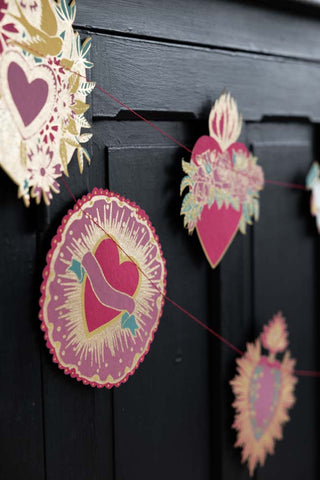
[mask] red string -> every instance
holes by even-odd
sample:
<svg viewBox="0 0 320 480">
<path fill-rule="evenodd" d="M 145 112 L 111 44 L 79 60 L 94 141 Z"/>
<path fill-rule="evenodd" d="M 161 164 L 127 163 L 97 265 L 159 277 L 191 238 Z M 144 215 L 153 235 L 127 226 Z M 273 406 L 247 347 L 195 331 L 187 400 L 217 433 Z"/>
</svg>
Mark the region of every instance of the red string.
<svg viewBox="0 0 320 480">
<path fill-rule="evenodd" d="M 199 319 L 169 297 L 161 291 L 158 287 L 145 273 L 138 265 L 139 270 L 166 300 L 213 335 L 230 348 L 240 355 L 245 353 L 239 349 L 225 338 L 209 327 Z M 149 125 L 185 150 L 192 155 L 192 150 L 191 150 L 169 134 L 157 126 L 140 114 L 121 101 L 101 87 L 96 84 L 96 88 L 132 113 L 137 117 Z M 80 207 L 84 214 L 104 232 L 107 236 L 113 240 L 124 254 L 132 261 L 131 257 L 124 250 L 105 230 L 93 217 Z M 297 189 L 306 190 L 305 186 L 297 184 L 283 182 L 279 181 L 265 180 L 265 183 Z M 305 370 L 296 370 L 294 374 L 301 376 L 309 376 L 320 377 L 320 372 Z M 77 201 L 75 196 L 62 176 L 61 180 L 76 204 Z M 84 79 L 88 82 L 90 81 L 87 77 L 66 67 L 62 67 Z M 36 56 L 41 57 L 45 57 L 37 51 L 33 50 Z M 18 45 L 24 48 L 24 45 L 14 41 Z M 30 47 L 27 48 L 32 51 Z"/>
<path fill-rule="evenodd" d="M 265 184 L 266 183 L 274 185 L 281 186 L 289 188 L 304 190 L 308 190 L 307 189 L 304 185 L 298 184 L 288 183 L 279 181 L 271 180 L 265 180 Z"/>
<path fill-rule="evenodd" d="M 115 97 L 104 89 L 98 85 L 96 83 L 96 88 L 115 101 L 128 110 L 136 116 L 165 136 L 172 141 L 182 148 L 184 149 L 191 154 L 192 154 L 192 150 L 191 150 L 169 134 L 157 126 L 137 112 Z M 75 73 L 77 72 L 72 72 Z"/>
<path fill-rule="evenodd" d="M 300 376 L 312 377 L 316 377 L 320 378 L 320 372 L 318 371 L 300 370 L 295 370 L 295 375 Z"/>
</svg>

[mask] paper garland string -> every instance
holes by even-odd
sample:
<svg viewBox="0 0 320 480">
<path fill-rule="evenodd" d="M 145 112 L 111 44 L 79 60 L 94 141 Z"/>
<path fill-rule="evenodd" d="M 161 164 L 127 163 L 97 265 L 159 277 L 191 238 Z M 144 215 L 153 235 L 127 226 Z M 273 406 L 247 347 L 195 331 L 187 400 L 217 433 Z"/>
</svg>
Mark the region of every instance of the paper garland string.
<svg viewBox="0 0 320 480">
<path fill-rule="evenodd" d="M 96 88 L 132 113 L 134 115 L 171 140 L 186 151 L 192 153 L 190 149 L 146 118 L 140 114 L 99 85 L 95 84 Z M 166 295 L 164 295 L 164 298 L 181 311 L 213 335 L 232 349 L 242 355 L 243 352 L 225 338 L 220 335 L 220 334 L 209 327 L 199 319 L 180 305 Z M 305 186 L 298 184 L 289 183 L 275 180 L 265 179 L 265 183 L 282 187 L 306 190 Z M 296 375 L 314 377 L 320 377 L 320 371 L 302 370 L 295 370 Z M 68 67 L 63 68 L 73 74 L 75 74 L 87 82 L 90 82 L 86 76 L 74 71 Z M 34 48 L 29 48 L 31 53 L 39 59 L 45 56 Z M 69 192 L 74 201 L 76 202 L 76 198 L 65 181 L 62 176 L 60 178 Z M 23 44 L 13 39 L 12 43 L 23 48 Z M 0 0 L 2 5 L 6 6 L 6 2 L 4 0 Z M 0 48 L 0 53 L 2 53 L 2 45 Z M 0 21 L 4 18 L 1 15 Z M 4 36 L 5 41 L 8 37 Z"/>
<path fill-rule="evenodd" d="M 44 270 L 43 277 L 40 317 L 46 340 L 54 361 L 68 374 L 92 386 L 111 388 L 125 382 L 143 360 L 148 351 L 159 322 L 164 301 L 166 278 L 165 264 L 158 238 L 145 212 L 133 203 L 109 191 L 94 189 L 92 193 L 84 196 L 64 218 L 56 236 L 52 239 L 52 247 L 47 256 L 47 265 Z"/>
<path fill-rule="evenodd" d="M 295 360 L 291 359 L 288 348 L 288 335 L 285 320 L 279 311 L 264 329 L 259 339 L 253 344 L 247 343 L 247 350 L 243 356 L 237 360 L 238 368 L 238 375 L 230 382 L 236 399 L 233 405 L 236 411 L 235 420 L 233 426 L 237 431 L 237 440 L 235 447 L 242 447 L 242 462 L 248 461 L 249 472 L 251 476 L 259 462 L 262 467 L 268 453 L 273 455 L 275 441 L 282 439 L 282 425 L 289 420 L 288 411 L 295 403 L 294 390 L 297 379 L 294 375 Z M 276 355 L 285 351 L 282 361 L 276 360 Z M 261 346 L 270 352 L 268 356 L 262 355 Z"/>
<path fill-rule="evenodd" d="M 182 180 L 180 190 L 181 195 L 187 186 L 189 190 L 182 202 L 181 213 L 184 217 L 184 225 L 191 234 L 195 228 L 204 252 L 212 268 L 218 265 L 238 230 L 245 234 L 247 223 L 252 225 L 252 218 L 257 221 L 259 217 L 259 191 L 263 188 L 264 180 L 262 168 L 257 165 L 257 159 L 249 152 L 244 144 L 237 142 L 242 126 L 242 118 L 239 114 L 235 100 L 228 94 L 224 93 L 217 100 L 211 110 L 209 118 L 209 126 L 210 136 L 203 136 L 199 138 L 193 149 L 190 162 L 182 162 L 183 171 L 187 174 Z"/>
<path fill-rule="evenodd" d="M 146 118 L 140 114 L 116 97 L 99 85 L 95 84 L 94 86 L 104 94 L 125 108 L 138 118 L 146 123 L 166 137 L 188 152 L 193 153 L 190 149 Z M 166 295 L 162 296 L 173 305 L 184 313 L 209 332 L 215 336 L 221 341 L 238 353 L 241 354 L 244 353 L 218 333 L 209 327 L 199 319 L 185 309 L 180 305 Z M 298 184 L 289 183 L 275 180 L 265 179 L 265 183 L 282 187 L 306 190 L 305 186 Z M 295 370 L 296 375 L 307 376 L 320 377 L 320 371 L 302 370 Z M 46 56 L 34 47 L 28 47 L 28 49 L 35 57 L 40 59 Z M 73 70 L 67 66 L 62 67 L 72 74 L 75 74 L 87 82 L 89 82 L 88 78 L 80 73 Z M 7 2 L 4 0 L 0 0 L 1 4 L 0 13 L 0 24 L 3 18 L 2 10 L 7 8 Z M 76 198 L 63 178 L 62 175 L 60 178 L 76 203 Z M 3 42 L 8 40 L 7 34 L 3 34 L 2 42 L 0 46 L 0 55 L 2 52 L 3 46 Z M 16 40 L 11 39 L 12 44 L 24 48 L 24 44 Z M 11 30 L 11 24 L 7 30 Z M 89 68 L 93 65 L 91 64 L 86 67 Z"/>
<path fill-rule="evenodd" d="M 90 133 L 81 133 L 81 128 L 91 128 L 84 115 L 89 106 L 86 102 L 86 97 L 94 88 L 94 82 L 80 80 L 85 76 L 86 69 L 92 67 L 92 63 L 87 59 L 92 40 L 88 38 L 81 44 L 79 33 L 74 32 L 72 26 L 76 12 L 75 2 L 47 0 L 35 1 L 0 0 L 0 142 L 2 146 L 0 154 L 0 165 L 18 186 L 18 196 L 23 198 L 26 205 L 30 205 L 30 195 L 39 203 L 42 197 L 47 205 L 52 198 L 52 192 L 59 193 L 58 179 L 63 173 L 68 174 L 68 165 L 76 149 L 80 173 L 83 169 L 84 158 L 90 162 L 89 154 L 84 145 L 91 137 Z"/>
</svg>

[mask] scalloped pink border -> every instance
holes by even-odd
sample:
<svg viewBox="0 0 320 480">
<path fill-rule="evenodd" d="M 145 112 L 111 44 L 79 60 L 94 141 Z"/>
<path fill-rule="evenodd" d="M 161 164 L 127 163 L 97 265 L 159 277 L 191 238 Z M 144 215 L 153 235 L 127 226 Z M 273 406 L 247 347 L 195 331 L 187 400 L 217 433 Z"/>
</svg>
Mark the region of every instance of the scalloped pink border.
<svg viewBox="0 0 320 480">
<path fill-rule="evenodd" d="M 145 357 L 149 352 L 151 343 L 152 343 L 160 321 L 163 312 L 164 300 L 166 293 L 166 279 L 167 275 L 166 264 L 159 238 L 154 229 L 147 214 L 138 205 L 119 195 L 106 189 L 100 189 L 94 188 L 92 192 L 84 196 L 76 202 L 73 209 L 69 209 L 67 214 L 63 218 L 61 224 L 58 228 L 57 233 L 53 238 L 51 242 L 51 247 L 46 257 L 46 265 L 42 273 L 43 281 L 40 288 L 41 293 L 41 297 L 39 301 L 40 309 L 39 318 L 41 322 L 40 328 L 44 333 L 44 337 L 46 345 L 53 357 L 53 362 L 58 363 L 58 367 L 64 371 L 65 375 L 69 375 L 85 385 L 89 385 L 93 387 L 102 388 L 104 387 L 110 389 L 113 387 L 119 387 L 122 383 L 126 383 L 130 376 L 132 376 L 143 361 Z M 163 280 L 164 284 L 160 312 L 157 320 L 151 333 L 151 337 L 145 349 L 134 368 L 120 382 L 113 384 L 109 383 L 101 384 L 89 381 L 85 378 L 77 374 L 75 370 L 64 366 L 57 358 L 54 347 L 51 343 L 48 336 L 48 328 L 45 322 L 43 312 L 43 306 L 45 301 L 46 291 L 46 287 L 54 251 L 61 240 L 62 234 L 64 230 L 64 226 L 70 217 L 81 208 L 83 204 L 90 200 L 94 197 L 100 195 L 104 195 L 117 198 L 121 201 L 126 203 L 136 209 L 138 213 L 146 220 L 159 247 L 161 257 L 163 262 L 164 270 L 164 276 Z"/>
</svg>

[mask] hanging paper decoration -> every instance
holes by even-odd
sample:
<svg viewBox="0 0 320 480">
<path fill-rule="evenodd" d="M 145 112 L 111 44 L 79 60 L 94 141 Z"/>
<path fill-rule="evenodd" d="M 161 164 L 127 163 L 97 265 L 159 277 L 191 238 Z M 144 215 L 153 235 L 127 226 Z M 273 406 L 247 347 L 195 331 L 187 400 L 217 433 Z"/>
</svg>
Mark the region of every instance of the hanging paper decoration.
<svg viewBox="0 0 320 480">
<path fill-rule="evenodd" d="M 164 300 L 166 268 L 158 238 L 145 212 L 133 203 L 111 192 L 95 189 L 92 193 L 84 196 L 64 218 L 47 257 L 47 265 L 44 270 L 43 277 L 40 317 L 48 347 L 54 359 L 65 372 L 91 386 L 106 387 L 118 386 L 132 375 L 148 351 L 158 326 Z"/>
<path fill-rule="evenodd" d="M 90 157 L 84 145 L 92 135 L 88 133 L 81 134 L 81 128 L 91 128 L 84 115 L 89 106 L 86 102 L 86 96 L 94 89 L 94 83 L 86 81 L 86 69 L 93 66 L 87 58 L 92 40 L 88 38 L 81 44 L 79 33 L 74 32 L 72 26 L 76 12 L 75 1 L 61 0 L 0 0 L 0 141 L 1 145 L 0 158 L 0 165 L 18 186 L 18 196 L 22 198 L 27 206 L 30 202 L 30 195 L 39 203 L 42 197 L 47 205 L 52 198 L 52 192 L 59 192 L 58 178 L 64 173 L 68 174 L 68 165 L 76 149 L 80 171 L 82 172 L 84 157 L 90 162 Z"/>
<path fill-rule="evenodd" d="M 275 441 L 282 439 L 282 425 L 289 420 L 288 410 L 295 403 L 294 390 L 297 379 L 293 374 L 294 370 L 295 360 L 291 359 L 288 348 L 288 335 L 285 320 L 279 311 L 264 329 L 260 338 L 253 344 L 247 344 L 247 350 L 242 358 L 237 359 L 238 369 L 238 375 L 230 382 L 236 399 L 233 405 L 236 411 L 235 420 L 233 426 L 238 432 L 235 447 L 242 447 L 242 462 L 247 461 L 251 477 L 258 462 L 263 467 L 267 453 L 273 454 Z M 261 345 L 270 352 L 268 356 L 261 355 Z M 285 351 L 282 361 L 276 360 L 276 355 Z"/>
<path fill-rule="evenodd" d="M 320 168 L 318 163 L 314 162 L 307 176 L 306 181 L 306 185 L 307 189 L 312 191 L 310 204 L 311 214 L 316 217 L 316 223 L 319 234 L 320 232 Z"/>
<path fill-rule="evenodd" d="M 264 180 L 262 168 L 257 165 L 257 159 L 249 152 L 244 144 L 236 142 L 241 132 L 242 118 L 238 111 L 235 100 L 228 94 L 222 94 L 211 110 L 209 118 L 209 126 L 210 136 L 203 136 L 199 138 L 193 149 L 190 162 L 182 162 L 183 171 L 187 174 L 181 181 L 181 195 L 187 186 L 190 190 L 185 196 L 182 203 L 181 213 L 184 217 L 184 226 L 188 228 L 190 234 L 196 229 L 205 254 L 212 268 L 216 267 L 231 243 L 238 229 L 245 234 L 247 223 L 252 225 L 252 218 L 259 220 L 259 191 L 263 188 Z"/>
</svg>

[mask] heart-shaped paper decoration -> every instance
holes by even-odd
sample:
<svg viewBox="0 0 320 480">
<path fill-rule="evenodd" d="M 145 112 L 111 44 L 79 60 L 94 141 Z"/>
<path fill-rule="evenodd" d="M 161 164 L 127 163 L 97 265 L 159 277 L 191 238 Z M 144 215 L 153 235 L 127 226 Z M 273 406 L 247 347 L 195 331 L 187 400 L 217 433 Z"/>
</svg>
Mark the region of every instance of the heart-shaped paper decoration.
<svg viewBox="0 0 320 480">
<path fill-rule="evenodd" d="M 282 362 L 276 360 L 276 354 L 285 351 L 288 346 L 287 332 L 284 318 L 278 312 L 264 329 L 261 339 L 252 344 L 247 344 L 247 350 L 243 357 L 237 360 L 238 368 L 238 374 L 231 382 L 236 399 L 234 405 L 236 412 L 233 427 L 238 431 L 236 447 L 242 447 L 242 461 L 248 461 L 249 473 L 253 475 L 254 470 L 258 463 L 263 467 L 267 453 L 273 453 L 275 440 L 281 438 L 282 426 L 288 419 L 288 409 L 295 403 L 294 390 L 297 379 L 293 374 L 295 361 L 290 358 L 289 350 L 285 352 Z M 268 357 L 261 355 L 261 343 L 270 353 Z"/>
<path fill-rule="evenodd" d="M 202 136 L 196 143 L 193 150 L 190 163 L 182 162 L 183 169 L 186 174 L 181 183 L 181 194 L 187 186 L 189 191 L 184 198 L 182 205 L 181 212 L 184 217 L 184 224 L 188 229 L 190 234 L 196 228 L 202 246 L 210 265 L 214 268 L 218 265 L 238 230 L 245 233 L 246 223 L 251 223 L 251 218 L 258 219 L 259 213 L 258 193 L 263 186 L 263 173 L 261 167 L 256 165 L 257 159 L 251 155 L 245 146 L 237 141 L 241 131 L 242 118 L 238 113 L 236 104 L 230 95 L 223 94 L 217 101 L 211 111 L 209 119 L 210 136 Z"/>
<path fill-rule="evenodd" d="M 24 140 L 33 136 L 49 121 L 52 114 L 55 101 L 56 89 L 56 82 L 54 73 L 50 67 L 46 65 L 35 65 L 31 66 L 22 55 L 15 51 L 10 51 L 3 59 L 1 63 L 1 78 L 2 92 L 8 108 Z"/>
<path fill-rule="evenodd" d="M 165 264 L 157 236 L 145 213 L 133 203 L 110 192 L 96 189 L 92 193 L 82 198 L 63 220 L 52 242 L 52 247 L 47 257 L 47 265 L 43 273 L 43 277 L 40 318 L 47 342 L 54 359 L 68 374 L 93 386 L 110 388 L 126 381 L 138 366 L 148 351 L 159 322 L 165 293 Z"/>
<path fill-rule="evenodd" d="M 38 204 L 42 198 L 47 205 L 53 197 L 53 192 L 58 193 L 60 188 L 58 179 L 63 173 L 68 174 L 68 165 L 76 150 L 80 171 L 82 173 L 85 159 L 90 163 L 90 157 L 85 145 L 92 135 L 81 130 L 91 128 L 84 115 L 89 106 L 86 102 L 86 98 L 94 88 L 95 83 L 86 81 L 86 69 L 92 67 L 92 63 L 87 59 L 91 42 L 88 37 L 82 44 L 78 32 L 74 32 L 72 22 L 76 13 L 76 2 L 46 0 L 28 1 L 0 1 L 0 145 L 0 165 L 18 186 L 18 194 L 28 207 L 32 196 Z"/>
<path fill-rule="evenodd" d="M 140 279 L 140 275 L 137 265 L 126 258 L 113 240 L 108 238 L 102 240 L 94 254 L 97 261 L 106 280 L 113 288 L 119 292 L 118 297 L 123 293 L 134 298 L 137 291 Z M 85 315 L 88 331 L 90 333 L 116 319 L 123 314 L 119 310 L 105 304 L 101 303 L 95 292 L 95 277 L 87 268 L 87 276 L 85 280 L 84 291 L 84 305 Z M 132 310 L 126 304 L 123 310 Z M 122 262 L 118 259 L 122 256 Z"/>
</svg>

